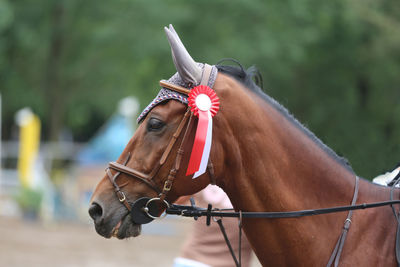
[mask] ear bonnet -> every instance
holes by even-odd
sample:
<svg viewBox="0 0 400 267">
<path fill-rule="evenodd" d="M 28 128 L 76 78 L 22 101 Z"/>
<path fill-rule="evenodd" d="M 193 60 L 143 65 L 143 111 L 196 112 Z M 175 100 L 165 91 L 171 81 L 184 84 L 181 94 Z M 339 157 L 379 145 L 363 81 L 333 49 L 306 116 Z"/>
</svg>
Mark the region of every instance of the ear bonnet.
<svg viewBox="0 0 400 267">
<path fill-rule="evenodd" d="M 190 89 L 199 85 L 202 79 L 205 67 L 205 64 L 201 63 L 196 63 L 191 57 L 182 43 L 171 24 L 169 28 L 165 27 L 165 31 L 167 35 L 171 48 L 172 56 L 177 72 L 172 77 L 167 80 L 162 80 L 174 85 L 180 86 L 185 88 Z M 155 98 L 142 112 L 138 117 L 137 122 L 140 123 L 154 107 L 163 102 L 169 100 L 176 100 L 186 105 L 188 104 L 188 95 L 174 91 L 163 86 Z M 211 66 L 211 70 L 207 84 L 211 88 L 212 88 L 216 79 L 218 71 L 215 66 Z"/>
</svg>

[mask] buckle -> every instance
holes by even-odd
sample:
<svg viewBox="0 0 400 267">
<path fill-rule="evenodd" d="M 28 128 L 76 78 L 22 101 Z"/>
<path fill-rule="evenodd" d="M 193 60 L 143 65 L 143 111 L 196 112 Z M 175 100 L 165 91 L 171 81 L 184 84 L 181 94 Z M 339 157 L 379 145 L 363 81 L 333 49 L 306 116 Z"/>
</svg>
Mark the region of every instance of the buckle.
<svg viewBox="0 0 400 267">
<path fill-rule="evenodd" d="M 163 191 L 166 192 L 170 191 L 172 187 L 172 181 L 170 180 L 166 180 L 164 184 Z"/>
<path fill-rule="evenodd" d="M 117 191 L 117 195 L 120 202 L 124 202 L 126 199 L 126 198 L 125 194 L 121 191 Z"/>
</svg>

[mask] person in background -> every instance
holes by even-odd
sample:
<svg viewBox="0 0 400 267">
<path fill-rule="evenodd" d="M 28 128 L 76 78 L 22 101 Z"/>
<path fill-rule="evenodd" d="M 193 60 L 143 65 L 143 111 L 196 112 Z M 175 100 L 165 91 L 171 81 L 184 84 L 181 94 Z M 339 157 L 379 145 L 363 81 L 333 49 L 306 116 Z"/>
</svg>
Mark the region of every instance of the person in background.
<svg viewBox="0 0 400 267">
<path fill-rule="evenodd" d="M 396 183 L 398 178 L 399 178 L 400 172 L 400 163 L 398 163 L 394 169 L 383 174 L 377 176 L 372 180 L 373 182 L 374 183 L 385 186 L 391 186 L 395 183 Z M 396 184 L 396 187 L 400 187 L 398 186 L 400 185 Z"/>
<path fill-rule="evenodd" d="M 192 224 L 193 229 L 186 238 L 180 252 L 180 256 L 174 260 L 174 267 L 230 267 L 235 266 L 235 263 L 218 225 L 218 223 L 212 220 L 210 226 L 206 226 L 206 217 L 201 217 Z M 194 195 L 196 206 L 205 207 L 210 203 L 215 208 L 225 209 L 233 207 L 228 197 L 222 189 L 217 186 L 209 185 L 205 189 Z M 235 252 L 237 258 L 239 254 L 239 229 L 238 224 L 239 222 L 237 218 L 223 218 L 222 220 L 228 237 Z M 250 265 L 252 249 L 244 233 L 242 234 L 241 255 L 241 266 L 246 267 Z M 190 197 L 184 197 L 177 200 L 181 204 L 186 204 Z"/>
</svg>

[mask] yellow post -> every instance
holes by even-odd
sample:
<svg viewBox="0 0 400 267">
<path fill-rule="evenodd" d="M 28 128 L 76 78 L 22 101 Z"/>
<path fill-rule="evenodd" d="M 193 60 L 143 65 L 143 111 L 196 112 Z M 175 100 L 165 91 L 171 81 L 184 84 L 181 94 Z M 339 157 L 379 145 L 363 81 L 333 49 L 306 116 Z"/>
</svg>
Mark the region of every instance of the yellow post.
<svg viewBox="0 0 400 267">
<path fill-rule="evenodd" d="M 17 116 L 17 120 L 20 127 L 20 137 L 19 150 L 18 165 L 17 165 L 20 182 L 22 186 L 27 187 L 33 187 L 33 173 L 34 163 L 38 154 L 40 139 L 40 120 L 37 115 L 31 112 L 30 109 L 23 109 L 18 112 Z"/>
</svg>

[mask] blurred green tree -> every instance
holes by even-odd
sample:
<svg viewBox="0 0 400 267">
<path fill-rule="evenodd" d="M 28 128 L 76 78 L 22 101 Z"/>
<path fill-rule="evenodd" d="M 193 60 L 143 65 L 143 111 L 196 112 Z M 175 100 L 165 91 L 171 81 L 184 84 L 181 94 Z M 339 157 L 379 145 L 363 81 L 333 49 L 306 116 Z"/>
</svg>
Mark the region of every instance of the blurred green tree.
<svg viewBox="0 0 400 267">
<path fill-rule="evenodd" d="M 63 128 L 71 129 L 76 140 L 86 141 L 113 111 L 118 100 L 128 95 L 136 95 L 144 107 L 158 91 L 158 79 L 169 77 L 175 72 L 162 27 L 171 23 L 175 26 L 193 57 L 200 62 L 215 63 L 223 58 L 236 58 L 245 66 L 256 65 L 264 76 L 266 92 L 279 101 L 338 153 L 347 157 L 358 174 L 369 178 L 396 164 L 400 158 L 400 26 L 400 2 L 396 0 L 379 1 L 367 0 L 338 0 L 326 1 L 308 0 L 232 1 L 214 0 L 193 1 L 117 0 L 108 2 L 67 0 L 0 0 L 0 87 L 5 101 L 4 110 L 5 119 L 4 136 L 8 137 L 14 112 L 24 106 L 31 106 L 43 119 L 46 139 L 57 140 Z"/>
</svg>

